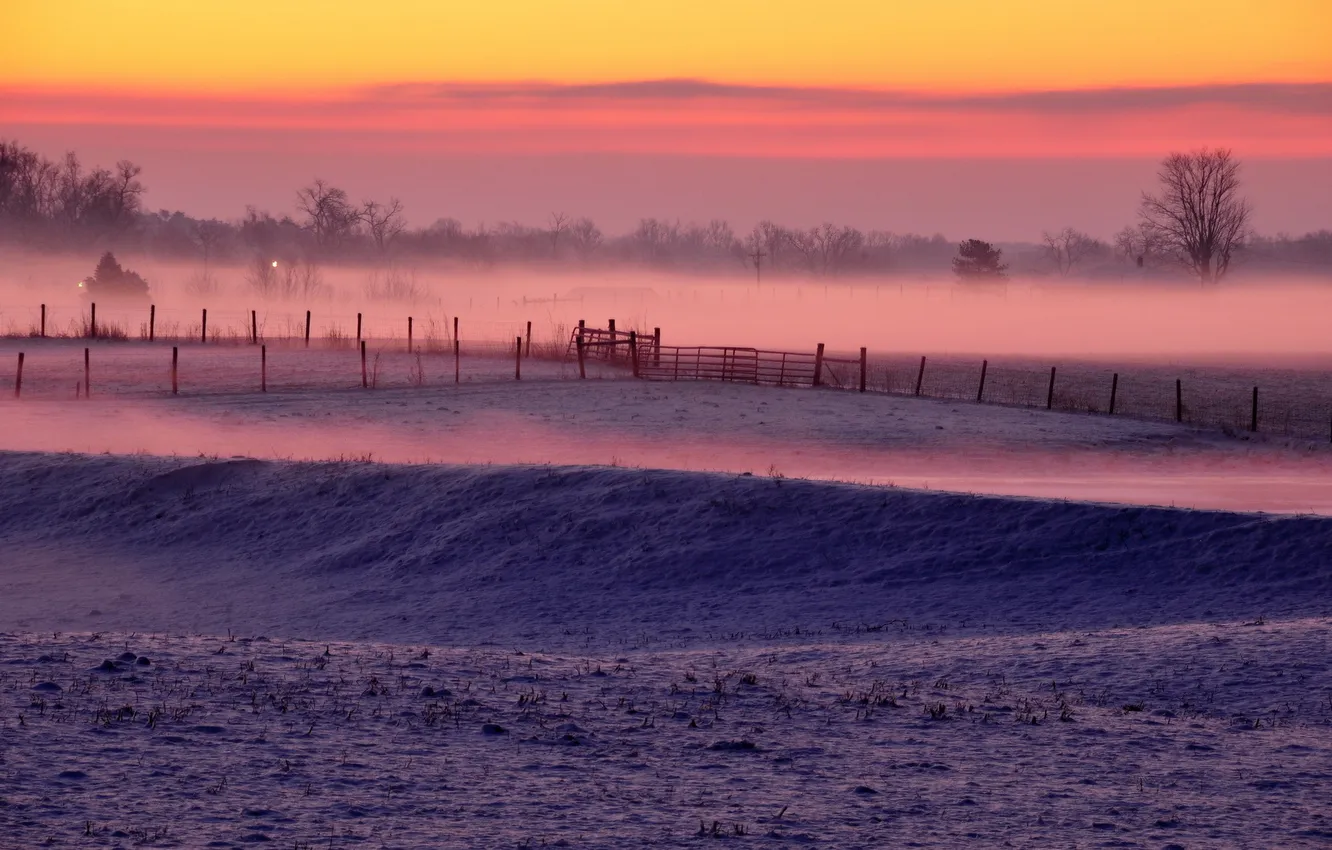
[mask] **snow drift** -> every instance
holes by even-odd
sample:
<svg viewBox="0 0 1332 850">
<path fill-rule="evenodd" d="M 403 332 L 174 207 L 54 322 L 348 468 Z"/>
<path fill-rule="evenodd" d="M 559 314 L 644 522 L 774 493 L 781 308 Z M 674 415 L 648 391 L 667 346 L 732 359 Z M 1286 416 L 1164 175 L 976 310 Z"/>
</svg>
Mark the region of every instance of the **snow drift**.
<svg viewBox="0 0 1332 850">
<path fill-rule="evenodd" d="M 711 634 L 861 627 L 900 618 L 956 626 L 1032 629 L 1324 613 L 1332 596 L 1332 520 L 966 496 L 772 478 L 597 467 L 453 467 L 0 453 L 0 620 L 18 628 L 160 630 L 459 642 L 599 634 L 694 642 Z"/>
</svg>

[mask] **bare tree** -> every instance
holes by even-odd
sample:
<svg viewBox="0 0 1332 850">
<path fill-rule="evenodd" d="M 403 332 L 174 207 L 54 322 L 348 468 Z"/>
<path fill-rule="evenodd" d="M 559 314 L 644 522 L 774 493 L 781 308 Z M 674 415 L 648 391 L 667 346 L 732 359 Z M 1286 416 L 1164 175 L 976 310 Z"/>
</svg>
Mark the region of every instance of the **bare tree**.
<svg viewBox="0 0 1332 850">
<path fill-rule="evenodd" d="M 345 191 L 330 185 L 321 179 L 316 179 L 313 183 L 297 191 L 297 207 L 306 217 L 305 225 L 313 234 L 317 245 L 323 248 L 334 248 L 341 244 L 351 233 L 360 218 L 360 212 L 352 206 Z"/>
<path fill-rule="evenodd" d="M 863 250 L 865 236 L 858 229 L 848 226 L 838 226 L 825 222 L 818 230 L 817 242 L 824 274 L 838 275 L 856 260 Z"/>
<path fill-rule="evenodd" d="M 575 251 L 583 262 L 587 262 L 603 242 L 603 234 L 590 218 L 583 217 L 573 222 L 569 229 L 569 237 Z"/>
<path fill-rule="evenodd" d="M 86 207 L 86 189 L 80 161 L 76 153 L 71 151 L 66 153 L 64 160 L 58 167 L 55 187 L 53 188 L 54 202 L 53 216 L 61 220 L 68 226 L 76 225 L 82 220 Z"/>
<path fill-rule="evenodd" d="M 215 219 L 210 219 L 197 222 L 194 229 L 194 237 L 202 250 L 204 263 L 204 274 L 208 274 L 210 261 L 214 255 L 218 246 L 226 236 L 228 231 L 227 225 Z"/>
<path fill-rule="evenodd" d="M 403 206 L 400 200 L 394 196 L 386 205 L 371 200 L 363 202 L 359 218 L 365 225 L 378 252 L 383 255 L 392 244 L 406 229 L 406 223 L 403 214 Z"/>
<path fill-rule="evenodd" d="M 120 160 L 117 164 L 108 193 L 109 218 L 113 225 L 124 226 L 140 210 L 142 195 L 146 190 L 138 178 L 142 171 L 140 166 L 128 160 Z"/>
<path fill-rule="evenodd" d="M 1239 162 L 1233 158 L 1230 149 L 1204 149 L 1188 153 L 1173 153 L 1162 162 L 1158 177 L 1161 187 L 1160 195 L 1143 194 L 1140 211 L 1144 232 L 1150 231 L 1166 248 L 1170 255 L 1196 275 L 1203 284 L 1219 281 L 1229 269 L 1235 249 L 1243 243 L 1252 206 L 1239 193 Z"/>
<path fill-rule="evenodd" d="M 865 236 L 857 229 L 847 226 L 839 226 L 826 222 L 807 231 L 796 229 L 787 232 L 787 244 L 799 254 L 810 272 L 819 275 L 837 275 L 862 251 Z"/>
<path fill-rule="evenodd" d="M 0 142 L 0 215 L 22 222 L 30 223 L 55 217 L 56 188 L 60 173 L 59 165 L 14 142 Z"/>
<path fill-rule="evenodd" d="M 1051 260 L 1060 275 L 1067 276 L 1078 263 L 1098 248 L 1099 244 L 1094 238 L 1069 226 L 1055 233 L 1043 232 L 1043 237 L 1047 258 Z"/>
<path fill-rule="evenodd" d="M 1140 268 L 1159 265 L 1165 251 L 1157 233 L 1152 229 L 1140 224 L 1136 226 L 1127 226 L 1117 233 L 1114 239 L 1115 252 L 1126 261 L 1134 264 Z"/>
<path fill-rule="evenodd" d="M 551 245 L 552 256 L 558 258 L 558 244 L 560 236 L 568 230 L 569 226 L 569 217 L 563 212 L 553 213 L 550 216 L 550 226 L 549 230 Z"/>
<path fill-rule="evenodd" d="M 674 222 L 652 218 L 640 219 L 638 228 L 627 237 L 637 256 L 643 261 L 653 265 L 668 265 L 674 260 L 676 248 L 681 240 L 681 226 L 678 220 Z"/>
</svg>

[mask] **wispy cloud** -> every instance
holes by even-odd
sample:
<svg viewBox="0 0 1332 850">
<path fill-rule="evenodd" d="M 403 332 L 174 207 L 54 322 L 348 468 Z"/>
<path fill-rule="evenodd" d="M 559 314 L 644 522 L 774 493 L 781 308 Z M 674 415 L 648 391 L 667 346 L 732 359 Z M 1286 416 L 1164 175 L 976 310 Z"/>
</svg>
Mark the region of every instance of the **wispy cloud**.
<svg viewBox="0 0 1332 850">
<path fill-rule="evenodd" d="M 1201 105 L 1224 106 L 1299 114 L 1332 115 L 1332 83 L 1268 83 L 976 93 L 941 93 L 844 88 L 743 85 L 692 79 L 662 79 L 589 84 L 513 83 L 491 84 L 418 83 L 383 86 L 364 91 L 367 95 L 395 104 L 441 102 L 552 104 L 563 107 L 575 102 L 637 103 L 731 101 L 851 109 L 969 110 L 1062 113 L 1159 110 Z"/>
<path fill-rule="evenodd" d="M 308 134 L 321 145 L 483 152 L 621 152 L 820 157 L 993 156 L 1155 156 L 1166 150 L 1203 145 L 1227 145 L 1249 156 L 1332 156 L 1332 84 L 1250 84 L 1044 91 L 953 93 L 739 85 L 688 78 L 571 85 L 544 83 L 421 83 L 261 97 L 43 90 L 0 89 L 0 128 L 17 135 L 25 125 L 170 129 L 263 144 L 264 134 Z"/>
</svg>

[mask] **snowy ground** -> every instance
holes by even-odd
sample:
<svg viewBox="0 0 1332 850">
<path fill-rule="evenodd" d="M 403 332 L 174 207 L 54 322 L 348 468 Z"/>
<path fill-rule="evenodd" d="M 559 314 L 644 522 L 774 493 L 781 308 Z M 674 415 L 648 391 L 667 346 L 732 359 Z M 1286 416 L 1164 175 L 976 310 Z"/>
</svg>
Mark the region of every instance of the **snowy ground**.
<svg viewBox="0 0 1332 850">
<path fill-rule="evenodd" d="M 3 658 L 3 827 L 24 846 L 50 841 L 61 846 L 237 846 L 270 838 L 295 846 L 679 846 L 716 833 L 759 846 L 838 845 L 1188 846 L 1315 845 L 1332 834 L 1318 799 L 1332 771 L 1332 605 L 1332 520 L 970 497 L 770 478 L 614 469 L 306 464 L 6 454 L 0 460 Z"/>
<path fill-rule="evenodd" d="M 823 633 L 789 639 L 717 639 L 706 651 L 660 648 L 648 634 L 639 645 L 550 653 L 504 646 L 458 649 L 406 645 L 107 634 L 12 637 L 0 641 L 4 788 L 0 818 L 8 846 L 235 847 L 272 842 L 284 847 L 680 847 L 715 837 L 754 847 L 1170 847 L 1323 846 L 1332 836 L 1325 789 L 1332 770 L 1327 619 L 1265 624 L 1220 623 L 995 636 L 892 622 L 874 636 Z"/>
<path fill-rule="evenodd" d="M 1293 513 L 1332 507 L 1325 447 L 1115 418 L 840 392 L 562 378 L 558 366 L 538 366 L 519 384 L 495 360 L 489 380 L 357 390 L 330 358 L 334 384 L 263 395 L 243 387 L 173 398 L 129 384 L 88 401 L 40 397 L 0 403 L 0 583 L 0 846 L 541 847 L 691 846 L 714 837 L 760 847 L 809 846 L 1325 846 L 1332 837 L 1324 796 L 1332 771 L 1332 519 Z M 1271 515 L 990 497 L 810 480 L 803 477 L 1123 502 L 1195 504 L 1285 513 Z M 161 381 L 159 366 L 143 365 L 138 381 Z"/>
</svg>

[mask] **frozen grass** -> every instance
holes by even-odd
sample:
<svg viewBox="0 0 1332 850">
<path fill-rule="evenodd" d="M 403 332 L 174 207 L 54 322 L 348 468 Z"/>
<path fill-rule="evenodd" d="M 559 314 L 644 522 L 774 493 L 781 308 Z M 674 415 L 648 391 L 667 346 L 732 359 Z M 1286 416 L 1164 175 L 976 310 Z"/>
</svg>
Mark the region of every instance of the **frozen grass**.
<svg viewBox="0 0 1332 850">
<path fill-rule="evenodd" d="M 715 636 L 706 649 L 678 650 L 650 631 L 621 646 L 588 637 L 567 651 L 545 652 L 526 644 L 490 648 L 300 641 L 249 635 L 201 637 L 86 633 L 0 636 L 5 835 L 12 845 L 238 847 L 260 842 L 283 846 L 695 847 L 699 838 L 740 838 L 745 846 L 1071 846 L 1318 845 L 1332 835 L 1319 779 L 1332 769 L 1332 678 L 1324 655 L 1331 625 L 1321 619 L 990 636 L 958 623 L 898 622 L 803 633 Z"/>
</svg>

